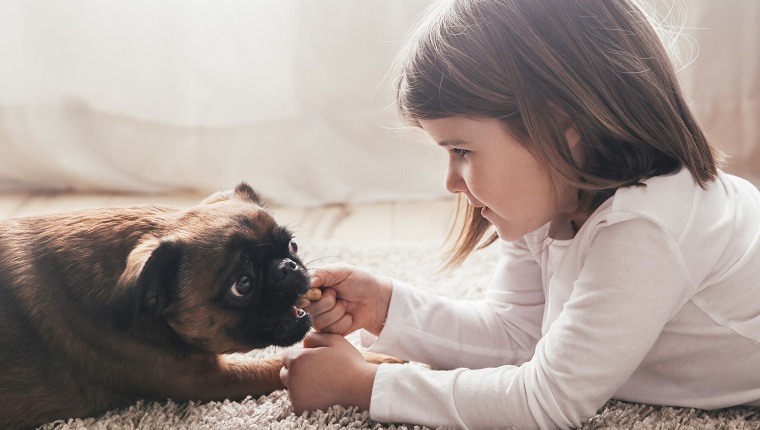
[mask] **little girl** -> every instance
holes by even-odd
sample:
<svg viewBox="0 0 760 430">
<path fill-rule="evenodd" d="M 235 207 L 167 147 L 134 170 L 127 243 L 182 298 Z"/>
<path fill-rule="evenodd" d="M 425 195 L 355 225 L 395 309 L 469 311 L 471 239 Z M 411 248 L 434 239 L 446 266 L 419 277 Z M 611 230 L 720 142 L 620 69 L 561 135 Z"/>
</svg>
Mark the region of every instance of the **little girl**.
<svg viewBox="0 0 760 430">
<path fill-rule="evenodd" d="M 720 154 L 711 147 L 684 100 L 672 64 L 653 26 L 632 0 L 453 0 L 435 4 L 409 39 L 399 59 L 398 108 L 403 119 L 427 132 L 449 155 L 446 185 L 465 205 L 461 232 L 455 238 L 450 264 L 454 268 L 473 250 L 497 241 L 501 257 L 485 299 L 455 302 L 345 264 L 316 269 L 313 286 L 324 288 L 323 297 L 306 308 L 319 331 L 305 339 L 305 348 L 285 355 L 282 375 L 296 413 L 337 404 L 369 409 L 372 420 L 470 428 L 567 428 L 580 426 L 610 399 L 708 409 L 760 403 L 760 193 L 752 184 L 719 170 Z M 431 365 L 371 364 L 342 336 L 362 328 L 362 342 L 371 350 Z"/>
</svg>

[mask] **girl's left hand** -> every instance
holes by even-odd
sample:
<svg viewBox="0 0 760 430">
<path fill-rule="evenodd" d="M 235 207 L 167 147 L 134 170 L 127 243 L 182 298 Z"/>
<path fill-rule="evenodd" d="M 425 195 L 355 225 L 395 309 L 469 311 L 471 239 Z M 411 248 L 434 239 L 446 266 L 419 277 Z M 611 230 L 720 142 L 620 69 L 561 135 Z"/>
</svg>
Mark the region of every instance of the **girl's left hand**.
<svg viewBox="0 0 760 430">
<path fill-rule="evenodd" d="M 280 377 L 289 391 L 289 396 L 295 413 L 299 414 L 308 410 L 327 410 L 330 406 L 339 405 L 347 407 L 356 406 L 364 410 L 369 410 L 372 388 L 378 365 L 366 362 L 363 356 L 353 345 L 340 335 L 312 332 L 304 339 L 304 348 L 285 352 L 282 357 L 283 367 L 280 372 Z"/>
</svg>

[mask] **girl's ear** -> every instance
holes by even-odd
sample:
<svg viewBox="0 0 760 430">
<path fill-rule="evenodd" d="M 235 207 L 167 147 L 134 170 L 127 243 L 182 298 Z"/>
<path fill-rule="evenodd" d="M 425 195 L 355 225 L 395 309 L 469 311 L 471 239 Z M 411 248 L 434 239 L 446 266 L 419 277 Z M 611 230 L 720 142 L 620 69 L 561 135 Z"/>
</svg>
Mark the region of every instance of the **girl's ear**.
<svg viewBox="0 0 760 430">
<path fill-rule="evenodd" d="M 565 127 L 564 131 L 565 137 L 571 152 L 573 158 L 577 164 L 581 164 L 585 157 L 583 147 L 583 145 L 579 144 L 581 140 L 581 135 L 576 126 L 572 121 L 570 124 Z"/>
<path fill-rule="evenodd" d="M 570 148 L 574 153 L 577 146 L 581 139 L 581 136 L 574 123 L 570 123 L 570 125 L 566 126 L 564 130 L 565 137 L 568 144 Z"/>
<path fill-rule="evenodd" d="M 576 125 L 572 119 L 568 114 L 553 103 L 549 103 L 549 108 L 558 120 L 564 132 L 565 137 L 569 147 L 573 154 L 577 156 L 578 149 L 576 149 L 581 139 L 581 136 Z"/>
</svg>

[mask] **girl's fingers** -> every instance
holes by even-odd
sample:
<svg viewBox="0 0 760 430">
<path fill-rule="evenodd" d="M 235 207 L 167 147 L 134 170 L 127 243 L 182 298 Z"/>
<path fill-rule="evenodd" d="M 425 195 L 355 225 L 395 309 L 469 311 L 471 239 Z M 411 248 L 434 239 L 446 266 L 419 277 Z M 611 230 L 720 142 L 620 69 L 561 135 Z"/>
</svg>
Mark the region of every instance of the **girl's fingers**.
<svg viewBox="0 0 760 430">
<path fill-rule="evenodd" d="M 339 299 L 332 308 L 321 313 L 316 314 L 311 312 L 313 324 L 316 329 L 321 331 L 325 328 L 334 324 L 342 318 L 346 314 L 347 302 Z"/>
<path fill-rule="evenodd" d="M 353 316 L 350 314 L 344 314 L 339 320 L 328 326 L 323 328 L 320 332 L 334 334 L 344 336 L 350 333 L 353 325 Z"/>
<path fill-rule="evenodd" d="M 285 350 L 281 355 L 282 368 L 280 370 L 280 378 L 283 383 L 286 387 L 289 387 L 289 370 L 290 364 L 294 354 L 294 350 Z"/>
<path fill-rule="evenodd" d="M 329 288 L 325 288 L 322 292 L 319 300 L 309 302 L 308 306 L 303 308 L 313 317 L 315 317 L 328 311 L 335 307 L 336 303 L 336 293 L 333 289 Z"/>
<path fill-rule="evenodd" d="M 280 369 L 280 373 L 279 375 L 282 382 L 285 387 L 289 387 L 289 373 L 287 367 L 283 367 Z"/>
<path fill-rule="evenodd" d="M 304 348 L 314 348 L 326 346 L 330 346 L 329 340 L 330 334 L 326 334 L 317 332 L 311 332 L 304 338 L 303 344 Z"/>
<path fill-rule="evenodd" d="M 351 269 L 349 265 L 337 264 L 336 265 L 326 266 L 314 269 L 310 271 L 311 277 L 311 287 L 329 287 L 341 283 L 349 277 L 353 271 Z"/>
<path fill-rule="evenodd" d="M 310 332 L 304 340 L 303 343 L 304 348 L 334 347 L 339 345 L 339 344 L 347 342 L 342 336 L 330 333 Z"/>
<path fill-rule="evenodd" d="M 315 271 L 311 273 L 310 284 L 311 288 L 317 288 L 321 287 L 325 285 L 324 280 L 323 278 L 319 277 L 316 273 L 316 271 Z"/>
</svg>

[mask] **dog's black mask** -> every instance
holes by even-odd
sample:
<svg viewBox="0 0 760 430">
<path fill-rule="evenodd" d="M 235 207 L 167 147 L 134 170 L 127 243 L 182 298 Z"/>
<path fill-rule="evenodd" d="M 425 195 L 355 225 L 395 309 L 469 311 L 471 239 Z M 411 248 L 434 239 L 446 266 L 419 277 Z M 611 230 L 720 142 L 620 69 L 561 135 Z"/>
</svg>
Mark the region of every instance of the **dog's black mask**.
<svg viewBox="0 0 760 430">
<path fill-rule="evenodd" d="M 309 277 L 305 267 L 298 257 L 293 254 L 286 257 L 276 256 L 272 258 L 263 258 L 259 255 L 247 259 L 236 278 L 231 282 L 223 300 L 230 308 L 238 308 L 242 314 L 242 324 L 228 330 L 230 336 L 239 339 L 240 342 L 255 348 L 270 346 L 289 346 L 301 340 L 311 327 L 311 316 L 294 306 L 300 296 L 309 289 Z"/>
</svg>

